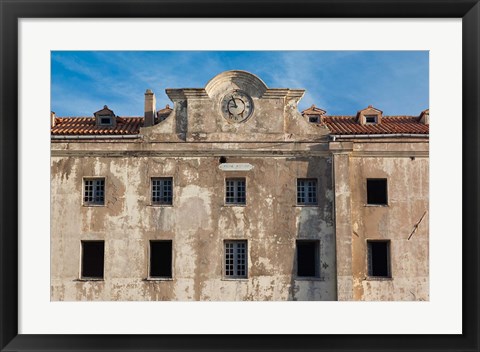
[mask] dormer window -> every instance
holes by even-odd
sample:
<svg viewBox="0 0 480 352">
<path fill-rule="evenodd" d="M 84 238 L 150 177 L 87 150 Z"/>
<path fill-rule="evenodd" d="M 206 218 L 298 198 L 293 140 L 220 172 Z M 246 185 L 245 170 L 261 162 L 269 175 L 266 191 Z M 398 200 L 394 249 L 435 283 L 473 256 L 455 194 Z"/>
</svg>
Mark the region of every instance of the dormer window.
<svg viewBox="0 0 480 352">
<path fill-rule="evenodd" d="M 367 115 L 369 116 L 365 116 L 365 123 L 368 124 L 376 124 L 377 122 L 377 116 L 375 115 Z"/>
<path fill-rule="evenodd" d="M 317 106 L 313 105 L 311 107 L 307 109 L 302 111 L 302 115 L 307 118 L 308 118 L 308 122 L 314 124 L 319 124 L 321 123 L 323 118 L 326 113 L 326 111 L 316 107 Z"/>
<path fill-rule="evenodd" d="M 110 126 L 115 127 L 116 121 L 114 112 L 105 105 L 102 109 L 94 113 L 95 118 L 97 127 L 98 126 Z"/>
<path fill-rule="evenodd" d="M 383 113 L 381 110 L 377 109 L 370 105 L 366 108 L 357 112 L 357 123 L 361 124 L 362 125 L 366 125 L 381 124 L 381 121 Z"/>
</svg>

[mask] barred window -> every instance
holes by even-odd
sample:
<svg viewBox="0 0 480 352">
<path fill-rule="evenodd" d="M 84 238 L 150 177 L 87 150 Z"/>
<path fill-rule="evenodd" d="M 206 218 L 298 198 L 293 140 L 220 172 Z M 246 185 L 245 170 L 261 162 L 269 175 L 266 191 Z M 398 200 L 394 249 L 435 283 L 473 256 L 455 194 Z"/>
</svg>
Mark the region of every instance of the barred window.
<svg viewBox="0 0 480 352">
<path fill-rule="evenodd" d="M 243 241 L 225 241 L 225 276 L 229 278 L 247 278 L 247 241 L 241 240 Z"/>
<path fill-rule="evenodd" d="M 172 197 L 173 193 L 172 189 L 173 179 L 171 178 L 152 178 L 152 204 L 157 204 L 172 205 Z"/>
<path fill-rule="evenodd" d="M 246 204 L 246 183 L 245 178 L 241 178 L 237 179 L 226 179 L 226 185 L 225 204 Z"/>
<path fill-rule="evenodd" d="M 302 205 L 313 205 L 317 204 L 317 179 L 297 179 L 297 204 Z"/>
<path fill-rule="evenodd" d="M 104 205 L 105 197 L 105 178 L 92 178 L 90 179 L 84 179 L 84 204 L 91 205 Z"/>
</svg>

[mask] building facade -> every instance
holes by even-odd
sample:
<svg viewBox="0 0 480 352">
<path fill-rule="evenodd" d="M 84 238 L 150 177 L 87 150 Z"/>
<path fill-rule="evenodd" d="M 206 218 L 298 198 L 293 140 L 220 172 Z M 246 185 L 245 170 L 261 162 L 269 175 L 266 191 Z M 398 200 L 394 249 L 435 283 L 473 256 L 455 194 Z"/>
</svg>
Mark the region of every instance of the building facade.
<svg viewBox="0 0 480 352">
<path fill-rule="evenodd" d="M 91 117 L 51 117 L 51 300 L 204 300 L 227 301 L 262 300 L 428 300 L 428 147 L 429 113 L 427 109 L 418 116 L 383 116 L 383 112 L 370 106 L 353 116 L 330 116 L 314 106 L 299 113 L 297 106 L 305 91 L 297 89 L 269 88 L 255 75 L 242 71 L 226 71 L 211 79 L 204 88 L 166 89 L 173 106 L 157 111 L 154 92 L 146 90 L 144 117 L 119 117 L 106 106 Z"/>
</svg>

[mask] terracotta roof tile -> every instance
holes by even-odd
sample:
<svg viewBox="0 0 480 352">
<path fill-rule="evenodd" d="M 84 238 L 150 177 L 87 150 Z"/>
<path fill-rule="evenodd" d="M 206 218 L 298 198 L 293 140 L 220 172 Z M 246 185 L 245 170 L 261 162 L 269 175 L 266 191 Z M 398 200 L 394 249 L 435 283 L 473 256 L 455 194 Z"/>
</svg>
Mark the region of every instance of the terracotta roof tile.
<svg viewBox="0 0 480 352">
<path fill-rule="evenodd" d="M 384 116 L 380 124 L 374 124 L 362 125 L 358 123 L 356 116 L 324 116 L 322 120 L 332 134 L 340 135 L 377 134 L 429 134 L 429 126 L 419 122 L 418 117 L 412 116 Z M 51 135 L 127 135 L 138 134 L 141 126 L 143 127 L 144 117 L 116 117 L 116 126 L 97 126 L 95 122 L 95 117 L 57 117 L 55 120 L 55 125 L 51 130 Z M 161 110 L 163 116 L 170 114 L 171 109 L 167 108 Z"/>
<path fill-rule="evenodd" d="M 429 126 L 419 122 L 419 118 L 415 116 L 383 116 L 380 124 L 372 124 L 362 125 L 357 122 L 357 118 L 354 116 L 326 116 L 322 120 L 332 134 L 343 135 L 355 135 L 378 134 L 429 134 Z"/>
<path fill-rule="evenodd" d="M 140 127 L 143 127 L 144 119 L 143 117 L 116 117 L 116 126 L 96 126 L 95 117 L 57 117 L 55 120 L 55 125 L 51 130 L 51 135 L 127 135 L 138 134 Z"/>
</svg>

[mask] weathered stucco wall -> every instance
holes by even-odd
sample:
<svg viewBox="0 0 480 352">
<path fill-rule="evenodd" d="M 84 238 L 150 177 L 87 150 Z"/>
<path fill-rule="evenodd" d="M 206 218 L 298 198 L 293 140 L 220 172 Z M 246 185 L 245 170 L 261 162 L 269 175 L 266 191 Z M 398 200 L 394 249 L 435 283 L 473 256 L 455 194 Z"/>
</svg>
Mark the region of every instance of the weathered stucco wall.
<svg viewBox="0 0 480 352">
<path fill-rule="evenodd" d="M 157 125 L 142 128 L 136 139 L 52 139 L 51 178 L 51 300 L 410 300 L 428 300 L 428 140 L 424 136 L 379 138 L 331 137 L 325 124 L 312 123 L 298 112 L 297 104 L 303 95 L 304 90 L 267 87 L 257 76 L 241 71 L 229 71 L 216 76 L 204 88 L 167 89 L 167 93 L 174 103 L 173 112 Z M 149 240 L 172 240 L 173 252 L 173 278 L 165 280 L 148 280 Z M 105 240 L 104 279 L 97 281 L 80 279 L 81 240 Z M 248 277 L 244 279 L 224 279 L 224 240 L 248 240 Z M 391 278 L 369 278 L 367 268 L 367 240 L 390 240 Z M 296 240 L 319 240 L 318 278 L 297 278 Z M 247 93 L 252 99 L 254 110 L 247 120 L 237 123 L 222 115 L 220 109 L 221 99 L 237 89 Z M 150 203 L 152 177 L 173 177 L 173 205 L 156 207 Z M 83 206 L 83 179 L 87 177 L 105 177 L 105 206 Z M 388 182 L 388 206 L 366 206 L 366 178 L 386 178 Z M 225 177 L 246 177 L 246 206 L 225 206 Z M 297 178 L 317 178 L 317 206 L 297 206 Z M 254 167 L 248 171 L 222 171 L 218 166 L 222 155 L 228 163 L 248 163 Z M 149 103 L 150 114 L 155 108 Z"/>
<path fill-rule="evenodd" d="M 341 301 L 347 301 L 352 300 L 353 292 L 352 259 L 352 239 L 351 235 L 352 231 L 351 218 L 348 214 L 351 214 L 351 194 L 349 182 L 350 173 L 349 154 L 344 152 L 333 152 L 333 171 L 334 179 L 335 209 L 336 256 L 337 284 L 337 299 Z"/>
<path fill-rule="evenodd" d="M 344 158 L 342 166 L 344 170 L 349 168 L 349 179 L 335 175 L 336 199 L 348 194 L 351 200 L 349 211 L 345 204 L 337 203 L 336 214 L 342 217 L 335 220 L 339 222 L 351 223 L 351 234 L 337 232 L 337 259 L 338 271 L 343 267 L 351 267 L 353 283 L 353 300 L 429 300 L 429 231 L 428 227 L 429 181 L 428 143 L 390 143 L 386 142 L 366 143 L 357 140 L 350 148 L 348 160 Z M 368 276 L 367 261 L 367 240 L 390 240 L 390 260 L 391 278 L 373 278 Z M 388 206 L 367 205 L 367 189 L 366 182 L 368 178 L 387 178 L 387 186 Z M 351 256 L 343 255 L 351 250 Z M 345 144 L 340 147 L 349 150 Z"/>
<path fill-rule="evenodd" d="M 296 157 L 268 155 L 247 157 L 227 156 L 228 163 L 250 163 L 255 167 L 250 171 L 227 172 L 219 170 L 219 156 L 178 157 L 173 150 L 170 157 L 143 157 L 140 150 L 137 157 L 82 156 L 78 154 L 94 154 L 99 144 L 93 143 L 54 143 L 52 162 L 52 300 L 319 300 L 336 300 L 335 248 L 332 207 L 331 160 L 329 156 Z M 81 240 L 105 240 L 105 281 L 79 281 Z M 147 281 L 149 240 L 168 239 L 173 241 L 173 280 Z M 223 277 L 223 241 L 231 239 L 248 239 L 248 279 L 228 280 Z M 320 239 L 320 277 L 315 279 L 295 279 L 295 239 Z M 150 177 L 173 176 L 174 193 L 173 206 L 151 206 L 150 201 Z M 105 206 L 82 206 L 83 177 L 100 176 L 106 179 L 106 191 Z M 296 181 L 297 177 L 318 178 L 319 202 L 317 206 L 296 206 Z M 246 206 L 228 206 L 224 205 L 225 177 L 246 177 L 247 197 Z M 114 143 L 103 143 L 102 152 L 118 150 Z M 140 144 L 131 143 L 130 149 L 141 149 Z M 206 150 L 206 145 L 197 145 L 197 150 Z M 69 156 L 56 156 L 68 151 Z"/>
</svg>

